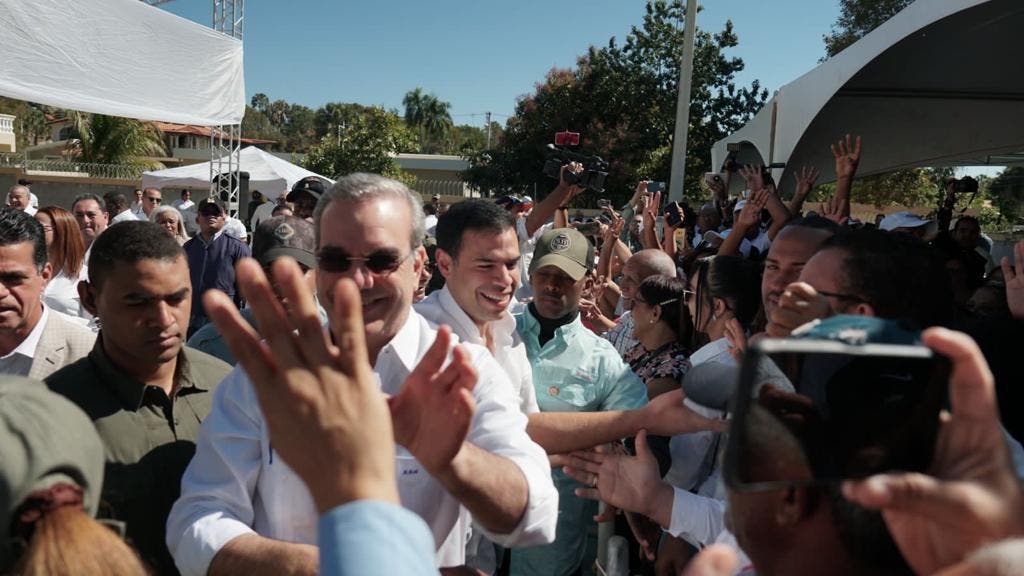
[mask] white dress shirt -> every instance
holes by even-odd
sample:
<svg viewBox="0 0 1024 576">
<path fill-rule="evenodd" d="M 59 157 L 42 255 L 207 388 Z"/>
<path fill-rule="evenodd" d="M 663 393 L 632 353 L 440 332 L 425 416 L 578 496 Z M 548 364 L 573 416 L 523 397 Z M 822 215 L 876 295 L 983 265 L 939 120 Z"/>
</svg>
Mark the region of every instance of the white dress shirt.
<svg viewBox="0 0 1024 576">
<path fill-rule="evenodd" d="M 512 385 L 512 389 L 519 401 L 518 407 L 525 414 L 539 412 L 535 390 L 532 380 L 532 369 L 527 356 L 525 346 L 516 330 L 516 323 L 511 313 L 506 311 L 501 318 L 491 323 L 490 327 L 494 349 L 494 357 L 507 375 Z M 475 323 L 456 302 L 446 286 L 414 305 L 415 310 L 429 321 L 437 325 L 445 324 L 449 326 L 460 341 L 485 346 L 485 342 Z"/>
<path fill-rule="evenodd" d="M 203 423 L 194 456 L 182 480 L 182 494 L 170 513 L 167 526 L 167 545 L 183 575 L 205 575 L 213 557 L 230 539 L 254 532 L 273 539 L 310 544 L 317 543 L 317 510 L 303 481 L 273 452 L 253 388 L 242 368 L 236 367 L 216 389 L 212 410 Z M 486 349 L 468 343 L 467 348 L 479 377 L 473 393 L 477 406 L 467 441 L 481 448 L 508 459 L 518 466 L 528 482 L 529 500 L 521 522 L 509 535 L 486 534 L 503 546 L 533 546 L 553 541 L 557 519 L 558 497 L 550 476 L 550 468 L 545 452 L 526 435 L 526 417 L 515 407 L 517 403 L 505 373 Z M 437 550 L 436 560 L 439 567 L 464 564 L 466 537 L 471 519 L 466 509 L 403 448 L 396 445 L 396 475 L 402 505 L 420 515 L 431 528 Z M 374 370 L 385 394 L 399 394 L 405 380 L 436 338 L 436 327 L 412 310 L 405 324 L 378 356 Z"/>
<path fill-rule="evenodd" d="M 110 222 L 111 225 L 124 221 L 146 220 L 144 213 L 140 212 L 136 213 L 131 210 L 124 210 L 113 217 Z"/>
<path fill-rule="evenodd" d="M 38 344 L 44 330 L 49 317 L 49 309 L 42 304 L 42 313 L 35 326 L 21 343 L 10 352 L 0 358 L 0 374 L 27 376 L 30 370 Z"/>
<path fill-rule="evenodd" d="M 251 229 L 255 231 L 258 227 L 260 223 L 272 217 L 273 210 L 277 207 L 277 203 L 273 201 L 267 201 L 257 207 L 254 212 L 250 223 Z"/>
<path fill-rule="evenodd" d="M 239 219 L 225 215 L 225 222 L 222 230 L 228 235 L 244 242 L 247 240 L 247 231 L 245 226 Z"/>
<path fill-rule="evenodd" d="M 81 305 L 80 298 L 77 288 L 79 281 L 87 279 L 83 274 L 72 278 L 62 273 L 51 277 L 42 295 L 43 302 L 50 308 L 64 314 L 83 325 L 89 325 L 92 317 Z"/>
</svg>

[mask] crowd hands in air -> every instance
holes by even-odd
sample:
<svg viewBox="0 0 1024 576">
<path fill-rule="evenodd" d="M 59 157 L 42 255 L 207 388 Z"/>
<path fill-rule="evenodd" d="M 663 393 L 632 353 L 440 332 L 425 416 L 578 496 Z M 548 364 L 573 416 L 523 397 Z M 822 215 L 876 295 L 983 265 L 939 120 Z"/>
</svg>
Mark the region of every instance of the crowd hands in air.
<svg viewBox="0 0 1024 576">
<path fill-rule="evenodd" d="M 951 182 L 933 221 L 902 213 L 864 224 L 851 215 L 850 193 L 862 152 L 861 138 L 847 135 L 832 146 L 836 181 L 834 195 L 813 207 L 807 203 L 820 174 L 810 166 L 796 172 L 788 201 L 761 166 L 735 166 L 705 179 L 709 200 L 697 209 L 668 202 L 640 181 L 631 200 L 588 222 L 568 214 L 584 189 L 564 181 L 536 205 L 529 197 L 426 204 L 400 183 L 365 173 L 345 176 L 335 186 L 298 182 L 245 238 L 225 234 L 230 219 L 221 203 L 184 201 L 177 211 L 145 210 L 150 222 L 109 222 L 128 209 L 125 199 L 77 198 L 70 212 L 50 206 L 30 217 L 27 187 L 12 187 L 0 228 L 0 405 L 4 527 L 0 573 L 324 574 L 595 574 L 595 523 L 609 524 L 629 544 L 630 575 L 873 574 L 1003 575 L 1024 573 L 1024 497 L 1020 483 L 1024 422 L 1015 410 L 1016 344 L 1024 339 L 1024 241 L 996 265 L 976 219 L 965 215 L 952 222 L 957 193 Z M 917 472 L 891 472 L 828 486 L 794 485 L 751 493 L 724 483 L 722 465 L 731 414 L 728 398 L 748 347 L 765 338 L 787 338 L 807 325 L 839 314 L 900 320 L 921 331 L 919 342 L 951 361 L 947 410 L 942 412 L 931 466 Z M 733 177 L 743 179 L 743 195 L 729 197 Z M 89 519 L 93 514 L 123 531 L 121 536 Z M 56 448 L 53 437 L 75 438 L 72 448 Z"/>
</svg>

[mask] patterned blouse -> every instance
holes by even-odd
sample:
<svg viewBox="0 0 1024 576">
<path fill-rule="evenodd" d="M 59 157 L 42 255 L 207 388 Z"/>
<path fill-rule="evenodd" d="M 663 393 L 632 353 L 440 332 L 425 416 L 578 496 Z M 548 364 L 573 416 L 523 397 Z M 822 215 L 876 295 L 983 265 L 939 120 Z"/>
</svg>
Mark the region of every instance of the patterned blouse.
<svg viewBox="0 0 1024 576">
<path fill-rule="evenodd" d="M 688 353 L 684 346 L 676 341 L 672 341 L 652 351 L 647 351 L 639 342 L 623 356 L 625 360 L 645 385 L 656 379 L 669 377 L 681 382 L 683 377 L 691 366 Z"/>
</svg>

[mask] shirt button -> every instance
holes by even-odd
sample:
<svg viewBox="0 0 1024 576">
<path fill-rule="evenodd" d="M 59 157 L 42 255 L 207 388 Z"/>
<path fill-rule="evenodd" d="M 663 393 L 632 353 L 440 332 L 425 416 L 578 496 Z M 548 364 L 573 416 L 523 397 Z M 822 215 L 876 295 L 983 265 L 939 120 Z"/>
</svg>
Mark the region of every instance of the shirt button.
<svg viewBox="0 0 1024 576">
<path fill-rule="evenodd" d="M 559 388 L 555 386 L 551 386 L 550 388 L 549 386 L 548 392 L 550 396 L 557 396 L 559 393 Z"/>
</svg>

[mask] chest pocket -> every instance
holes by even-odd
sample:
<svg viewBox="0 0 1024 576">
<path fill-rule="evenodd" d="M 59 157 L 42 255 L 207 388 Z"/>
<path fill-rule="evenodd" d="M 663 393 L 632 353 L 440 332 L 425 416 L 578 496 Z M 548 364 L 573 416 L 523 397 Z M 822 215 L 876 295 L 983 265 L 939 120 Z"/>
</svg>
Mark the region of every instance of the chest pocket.
<svg viewBox="0 0 1024 576">
<path fill-rule="evenodd" d="M 544 410 L 557 411 L 591 411 L 596 409 L 598 404 L 597 384 L 596 379 L 587 372 L 578 368 L 560 368 L 555 370 L 545 371 L 545 378 L 540 382 L 535 383 L 538 403 Z"/>
</svg>

